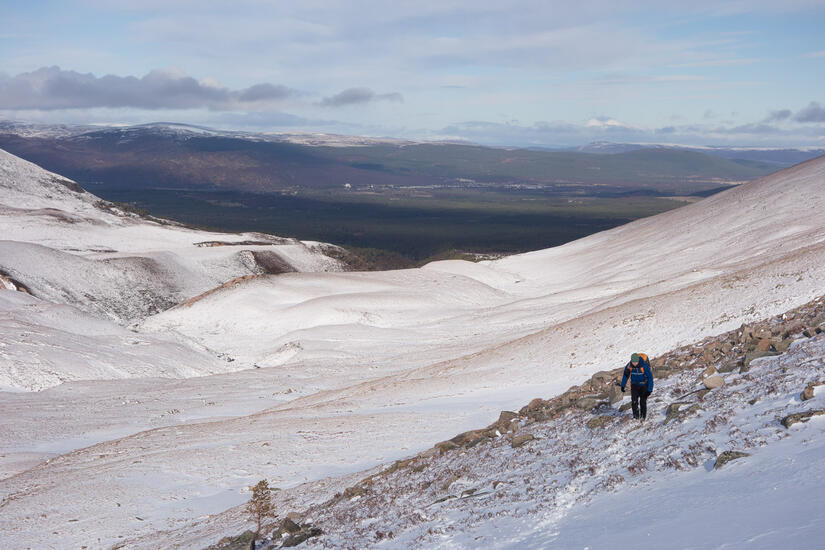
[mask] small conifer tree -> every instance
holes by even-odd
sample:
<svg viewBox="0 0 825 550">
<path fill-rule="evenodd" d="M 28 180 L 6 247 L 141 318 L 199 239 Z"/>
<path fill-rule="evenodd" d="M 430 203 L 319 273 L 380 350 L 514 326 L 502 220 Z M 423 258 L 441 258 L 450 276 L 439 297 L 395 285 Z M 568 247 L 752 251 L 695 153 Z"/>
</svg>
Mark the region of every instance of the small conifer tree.
<svg viewBox="0 0 825 550">
<path fill-rule="evenodd" d="M 263 522 L 268 518 L 275 518 L 275 511 L 271 499 L 271 489 L 265 479 L 258 482 L 253 488 L 250 500 L 247 504 L 246 510 L 252 520 L 256 522 L 256 527 L 255 537 L 257 538 L 260 534 Z"/>
</svg>

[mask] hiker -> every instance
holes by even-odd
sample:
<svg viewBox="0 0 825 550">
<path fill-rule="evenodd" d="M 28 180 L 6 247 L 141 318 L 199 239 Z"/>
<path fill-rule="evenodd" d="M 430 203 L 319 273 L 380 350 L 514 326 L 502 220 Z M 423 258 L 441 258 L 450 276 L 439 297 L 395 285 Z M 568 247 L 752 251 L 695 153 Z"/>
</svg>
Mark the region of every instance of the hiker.
<svg viewBox="0 0 825 550">
<path fill-rule="evenodd" d="M 645 354 L 632 353 L 630 362 L 625 366 L 623 376 L 621 383 L 621 391 L 626 392 L 625 387 L 629 377 L 631 384 L 631 399 L 633 418 L 643 420 L 646 418 L 647 405 L 647 398 L 652 393 L 654 383 L 651 369 L 648 358 Z"/>
</svg>

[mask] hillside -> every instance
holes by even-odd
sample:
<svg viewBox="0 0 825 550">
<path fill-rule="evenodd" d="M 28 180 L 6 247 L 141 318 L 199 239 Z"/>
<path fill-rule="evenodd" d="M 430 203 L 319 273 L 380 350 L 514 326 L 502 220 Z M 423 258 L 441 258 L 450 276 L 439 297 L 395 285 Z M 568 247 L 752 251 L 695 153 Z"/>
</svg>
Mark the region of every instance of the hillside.
<svg viewBox="0 0 825 550">
<path fill-rule="evenodd" d="M 493 425 L 460 434 L 412 457 L 383 466 L 323 502 L 302 486 L 276 495 L 282 515 L 267 532 L 276 547 L 293 535 L 280 526 L 286 514 L 309 535 L 311 527 L 321 532 L 308 540 L 307 548 L 474 548 L 621 547 L 660 548 L 674 539 L 689 547 L 747 546 L 767 549 L 783 543 L 799 548 L 822 535 L 821 510 L 825 451 L 822 427 L 825 417 L 825 303 L 821 298 L 785 314 L 655 357 L 656 385 L 645 424 L 628 417 L 629 398 L 614 388 L 622 369 L 599 373 L 585 383 L 549 400 L 535 399 L 518 412 L 504 411 Z M 218 518 L 164 535 L 177 543 L 205 545 L 218 525 L 245 525 L 243 514 L 237 508 Z M 706 390 L 704 379 L 721 378 L 721 387 Z M 759 351 L 771 345 L 785 351 Z M 296 504 L 314 502 L 304 510 Z M 229 547 L 225 542 L 209 548 Z"/>
<path fill-rule="evenodd" d="M 646 189 L 661 193 L 686 195 L 719 187 L 726 183 L 739 183 L 773 172 L 777 165 L 753 160 L 727 159 L 697 151 L 655 148 L 612 155 L 604 155 L 570 151 L 547 151 L 499 148 L 445 143 L 423 143 L 351 139 L 342 143 L 320 140 L 320 144 L 290 136 L 219 131 L 183 125 L 157 124 L 95 129 L 82 128 L 70 133 L 61 128 L 37 133 L 28 126 L 0 125 L 0 147 L 84 184 L 93 183 L 105 189 L 176 188 L 210 190 L 218 189 L 263 193 L 300 189 L 341 189 L 347 182 L 358 188 L 460 185 L 467 182 L 484 185 L 503 184 L 530 184 L 544 187 L 595 186 L 614 191 Z"/>
<path fill-rule="evenodd" d="M 622 366 L 631 352 L 642 349 L 654 356 L 792 310 L 822 296 L 825 277 L 825 158 L 819 158 L 668 213 L 648 218 L 556 248 L 485 262 L 446 261 L 404 271 L 369 273 L 268 273 L 211 286 L 164 311 L 148 315 L 131 325 L 133 341 L 179 345 L 210 358 L 228 369 L 216 374 L 169 380 L 150 376 L 191 376 L 182 369 L 145 371 L 136 380 L 97 372 L 91 380 L 71 380 L 39 392 L 4 392 L 0 404 L 2 529 L 16 546 L 83 546 L 93 531 L 105 548 L 123 542 L 132 546 L 157 547 L 157 533 L 189 529 L 187 538 L 213 520 L 228 528 L 209 536 L 234 533 L 243 525 L 220 513 L 247 500 L 245 487 L 266 476 L 275 486 L 312 495 L 281 504 L 280 508 L 303 509 L 353 485 L 360 472 L 425 451 L 434 443 L 489 424 L 504 410 L 518 409 L 537 396 L 549 399 L 603 371 Z M 210 261 L 231 269 L 236 247 L 192 245 L 228 239 L 142 220 L 128 239 L 113 221 L 114 233 L 84 230 L 100 223 L 59 224 L 60 231 L 45 231 L 40 214 L 21 210 L 2 230 L 30 246 L 46 235 L 53 240 L 40 245 L 85 258 L 147 254 L 160 242 L 177 243 L 153 258 L 176 257 L 195 273 L 213 273 Z M 65 328 L 40 321 L 20 330 L 28 307 L 46 304 L 35 294 L 48 287 L 34 278 L 33 297 L 14 292 L 17 324 L 1 329 L 15 347 L 0 350 L 0 373 L 15 373 L 18 353 L 28 352 L 25 364 L 48 357 L 41 371 L 71 373 L 88 353 Z M 785 388 L 769 401 L 771 415 L 812 372 L 802 368 L 800 378 L 764 381 Z M 82 294 L 97 278 L 63 277 L 50 267 L 42 275 Z M 111 340 L 105 361 L 133 361 L 130 339 Z M 175 351 L 158 349 L 155 368 L 174 364 Z M 685 371 L 668 382 L 683 390 L 696 375 Z M 96 242 L 126 242 L 115 253 L 97 251 Z M 245 250 L 248 241 L 253 237 L 235 235 L 232 240 Z M 724 390 L 741 391 L 736 374 Z M 89 301 L 77 305 L 101 320 Z M 654 430 L 655 437 L 678 437 L 680 433 Z M 553 427 L 535 424 L 538 436 Z M 6 385 L 36 389 L 18 381 Z M 569 442 L 581 442 L 579 430 Z"/>
<path fill-rule="evenodd" d="M 39 389 L 71 379 L 135 376 L 199 375 L 241 368 L 176 343 L 158 343 L 169 339 L 164 337 L 144 339 L 145 347 L 111 345 L 94 339 L 118 333 L 117 343 L 130 340 L 130 332 L 116 326 L 105 327 L 104 318 L 126 326 L 236 278 L 288 271 L 343 269 L 342 263 L 324 254 L 326 245 L 258 234 L 223 234 L 194 230 L 150 216 L 141 216 L 93 196 L 76 183 L 0 150 L 0 274 L 10 286 L 26 290 L 27 297 L 0 297 L 9 327 L 22 325 L 29 316 L 37 339 L 61 341 L 59 335 L 76 342 L 78 347 L 63 345 L 85 359 L 69 358 L 46 347 L 41 353 L 32 353 L 27 336 L 10 331 L 4 341 L 4 353 L 0 358 L 0 386 Z M 35 322 L 35 310 L 59 318 L 62 310 L 74 323 L 53 325 L 47 321 Z M 118 365 L 117 355 L 125 352 L 137 362 Z M 166 357 L 171 364 L 152 365 L 151 357 Z M 185 349 L 193 356 L 187 361 Z"/>
</svg>

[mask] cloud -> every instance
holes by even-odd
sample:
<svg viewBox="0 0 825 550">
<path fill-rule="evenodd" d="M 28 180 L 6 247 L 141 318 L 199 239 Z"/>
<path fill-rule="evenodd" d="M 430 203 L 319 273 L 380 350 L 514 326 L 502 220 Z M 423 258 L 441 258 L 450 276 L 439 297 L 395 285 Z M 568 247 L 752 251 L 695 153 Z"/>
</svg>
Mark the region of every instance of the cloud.
<svg viewBox="0 0 825 550">
<path fill-rule="evenodd" d="M 793 118 L 796 122 L 825 122 L 825 109 L 819 103 L 812 101 L 809 105 L 796 113 Z"/>
<path fill-rule="evenodd" d="M 825 125 L 792 125 L 788 127 L 768 124 L 763 121 L 736 125 L 728 124 L 698 124 L 668 125 L 656 128 L 645 128 L 625 125 L 609 117 L 599 117 L 585 121 L 574 123 L 560 121 L 540 122 L 530 125 L 524 125 L 479 121 L 463 122 L 443 127 L 436 137 L 448 136 L 452 139 L 461 139 L 482 144 L 498 146 L 532 146 L 558 148 L 574 146 L 590 142 L 607 141 L 622 143 L 664 143 L 690 145 L 735 145 L 774 146 L 822 143 L 825 136 Z"/>
<path fill-rule="evenodd" d="M 786 120 L 791 116 L 792 112 L 788 109 L 783 109 L 781 110 L 776 110 L 770 112 L 769 116 L 763 122 L 772 122 Z"/>
<path fill-rule="evenodd" d="M 257 102 L 262 101 L 283 100 L 298 95 L 295 90 L 282 85 L 274 85 L 267 83 L 263 83 L 254 85 L 237 93 L 237 100 L 241 102 Z"/>
<path fill-rule="evenodd" d="M 252 107 L 256 104 L 279 101 L 302 94 L 298 91 L 284 86 L 264 83 L 239 90 L 231 90 L 211 81 L 199 81 L 178 71 L 154 70 L 142 77 L 108 75 L 97 77 L 90 73 L 81 73 L 52 66 L 12 77 L 0 75 L 0 109 L 15 110 L 45 110 L 103 108 L 174 109 L 188 109 L 207 108 L 215 110 L 225 110 L 240 107 Z"/>
<path fill-rule="evenodd" d="M 337 107 L 380 101 L 403 102 L 403 96 L 399 93 L 395 93 L 377 94 L 369 88 L 348 88 L 332 96 L 326 97 L 322 99 L 319 105 L 326 107 Z"/>
</svg>

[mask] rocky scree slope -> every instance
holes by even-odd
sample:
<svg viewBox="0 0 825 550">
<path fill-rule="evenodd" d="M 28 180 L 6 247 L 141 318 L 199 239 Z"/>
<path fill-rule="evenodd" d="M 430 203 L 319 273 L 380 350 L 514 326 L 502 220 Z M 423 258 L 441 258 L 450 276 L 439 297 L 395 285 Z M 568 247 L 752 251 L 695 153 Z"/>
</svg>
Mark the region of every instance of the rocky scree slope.
<svg viewBox="0 0 825 550">
<path fill-rule="evenodd" d="M 599 372 L 588 381 L 552 399 L 535 399 L 519 411 L 503 411 L 496 422 L 485 428 L 463 433 L 411 458 L 393 463 L 321 503 L 317 503 L 270 526 L 269 537 L 256 548 L 291 546 L 305 541 L 312 548 L 413 547 L 417 548 L 538 545 L 553 541 L 552 526 L 578 506 L 604 494 L 630 487 L 652 485 L 666 473 L 724 468 L 786 438 L 797 437 L 791 427 L 825 414 L 825 329 L 825 297 L 791 311 L 670 352 L 653 359 L 656 388 L 649 401 L 648 420 L 641 424 L 629 416 L 629 399 L 615 384 L 623 369 Z M 230 549 L 248 536 L 228 537 L 210 548 Z M 822 423 L 808 431 L 804 437 L 823 439 Z M 505 535 L 495 535 L 496 527 L 503 527 Z"/>
</svg>

